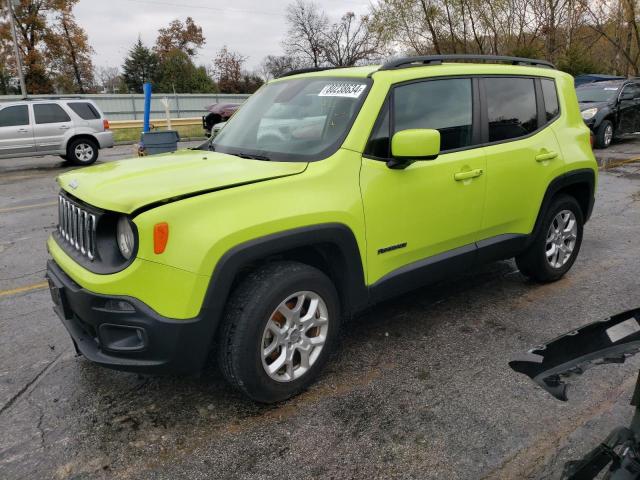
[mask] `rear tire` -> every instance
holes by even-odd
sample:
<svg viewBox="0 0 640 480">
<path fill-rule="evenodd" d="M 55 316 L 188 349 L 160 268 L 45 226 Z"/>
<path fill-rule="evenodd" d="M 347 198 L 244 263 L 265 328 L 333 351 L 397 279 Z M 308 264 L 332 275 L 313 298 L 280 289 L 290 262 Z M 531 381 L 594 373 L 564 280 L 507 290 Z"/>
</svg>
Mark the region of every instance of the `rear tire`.
<svg viewBox="0 0 640 480">
<path fill-rule="evenodd" d="M 615 134 L 614 129 L 612 122 L 608 120 L 604 120 L 600 125 L 597 130 L 595 137 L 596 144 L 596 148 L 603 149 L 608 148 L 611 144 L 613 140 Z"/>
<path fill-rule="evenodd" d="M 292 261 L 283 261 L 266 265 L 249 274 L 232 294 L 227 305 L 224 318 L 218 333 L 217 357 L 220 368 L 228 382 L 254 400 L 263 403 L 273 403 L 287 399 L 303 391 L 316 379 L 323 368 L 337 340 L 340 321 L 339 299 L 333 283 L 322 271 L 310 266 Z"/>
<path fill-rule="evenodd" d="M 554 198 L 550 206 L 545 213 L 537 234 L 529 248 L 522 254 L 516 257 L 516 263 L 522 274 L 542 283 L 552 282 L 560 279 L 570 269 L 578 255 L 582 240 L 584 219 L 582 211 L 576 199 L 572 196 L 561 194 Z"/>
<path fill-rule="evenodd" d="M 94 163 L 98 159 L 99 145 L 93 140 L 85 138 L 80 138 L 72 141 L 67 147 L 67 152 L 66 156 L 68 161 L 75 165 L 86 166 Z"/>
</svg>

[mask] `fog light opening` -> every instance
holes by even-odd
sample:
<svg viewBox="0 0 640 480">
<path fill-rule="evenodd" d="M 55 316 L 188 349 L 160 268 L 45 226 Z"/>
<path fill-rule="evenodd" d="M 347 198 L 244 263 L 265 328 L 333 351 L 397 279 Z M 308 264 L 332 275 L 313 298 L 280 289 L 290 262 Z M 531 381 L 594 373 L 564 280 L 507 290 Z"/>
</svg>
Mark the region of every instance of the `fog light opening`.
<svg viewBox="0 0 640 480">
<path fill-rule="evenodd" d="M 107 324 L 101 324 L 99 330 L 99 334 L 100 344 L 103 349 L 114 351 L 121 351 L 126 352 L 143 350 L 147 345 L 147 335 L 143 328 L 130 326 Z"/>
</svg>

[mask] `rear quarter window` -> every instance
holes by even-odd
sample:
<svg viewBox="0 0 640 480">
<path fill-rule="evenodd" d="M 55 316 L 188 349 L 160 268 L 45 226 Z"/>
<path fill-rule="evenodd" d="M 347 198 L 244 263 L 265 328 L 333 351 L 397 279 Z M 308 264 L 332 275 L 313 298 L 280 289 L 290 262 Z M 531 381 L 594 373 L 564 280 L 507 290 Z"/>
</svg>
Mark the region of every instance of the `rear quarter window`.
<svg viewBox="0 0 640 480">
<path fill-rule="evenodd" d="M 89 103 L 83 102 L 74 102 L 72 103 L 67 103 L 67 106 L 81 118 L 85 120 L 92 120 L 101 118 L 99 113 L 95 107 Z"/>
<path fill-rule="evenodd" d="M 545 120 L 548 122 L 554 119 L 559 113 L 559 105 L 555 83 L 555 81 L 550 79 L 541 79 L 541 85 L 543 96 L 545 108 Z"/>
</svg>

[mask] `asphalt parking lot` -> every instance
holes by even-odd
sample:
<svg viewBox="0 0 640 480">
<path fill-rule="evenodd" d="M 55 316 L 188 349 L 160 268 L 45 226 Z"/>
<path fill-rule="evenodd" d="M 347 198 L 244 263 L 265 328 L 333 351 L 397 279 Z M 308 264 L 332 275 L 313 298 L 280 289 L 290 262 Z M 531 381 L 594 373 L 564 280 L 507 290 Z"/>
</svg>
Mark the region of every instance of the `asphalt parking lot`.
<svg viewBox="0 0 640 480">
<path fill-rule="evenodd" d="M 199 377 L 147 377 L 102 369 L 76 356 L 62 323 L 55 317 L 43 278 L 46 259 L 45 240 L 56 224 L 56 175 L 68 168 L 54 158 L 0 161 L 0 448 L 0 479 L 336 478 L 505 479 L 557 479 L 566 460 L 581 456 L 603 439 L 613 427 L 631 420 L 629 404 L 640 356 L 624 364 L 590 369 L 571 389 L 569 403 L 558 402 L 527 379 L 511 371 L 507 363 L 515 354 L 578 326 L 639 305 L 640 140 L 622 142 L 600 156 L 606 167 L 601 173 L 594 216 L 585 228 L 584 243 L 575 266 L 561 282 L 543 286 L 527 282 L 511 261 L 495 263 L 440 284 L 374 307 L 345 326 L 339 351 L 318 383 L 298 397 L 277 406 L 257 406 L 227 387 L 213 365 Z M 129 146 L 103 152 L 102 161 L 129 156 L 134 150 Z"/>
</svg>

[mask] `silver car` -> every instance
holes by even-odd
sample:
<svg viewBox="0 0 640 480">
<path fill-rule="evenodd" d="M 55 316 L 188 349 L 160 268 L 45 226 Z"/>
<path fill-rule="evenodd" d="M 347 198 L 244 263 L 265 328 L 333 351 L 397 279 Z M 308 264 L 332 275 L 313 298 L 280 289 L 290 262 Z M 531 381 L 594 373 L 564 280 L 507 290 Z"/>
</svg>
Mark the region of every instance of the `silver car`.
<svg viewBox="0 0 640 480">
<path fill-rule="evenodd" d="M 109 128 L 109 123 L 96 105 L 92 101 L 84 99 L 59 99 L 57 100 L 25 100 L 13 102 L 0 103 L 0 159 L 31 156 L 58 155 L 76 165 L 88 165 L 97 161 L 99 149 L 112 147 L 114 143 L 113 135 Z"/>
</svg>

